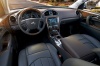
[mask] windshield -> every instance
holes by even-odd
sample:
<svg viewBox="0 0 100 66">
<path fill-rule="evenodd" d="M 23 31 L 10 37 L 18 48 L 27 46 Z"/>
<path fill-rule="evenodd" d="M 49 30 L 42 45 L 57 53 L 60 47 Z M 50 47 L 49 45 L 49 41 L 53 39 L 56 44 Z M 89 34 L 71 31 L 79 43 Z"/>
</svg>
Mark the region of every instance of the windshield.
<svg viewBox="0 0 100 66">
<path fill-rule="evenodd" d="M 26 7 L 45 7 L 46 8 L 47 7 L 48 8 L 48 7 L 61 6 L 62 7 L 78 8 L 81 4 L 83 4 L 83 3 L 87 3 L 86 7 L 88 8 L 89 7 L 91 6 L 91 7 L 95 5 L 99 5 L 100 6 L 100 3 L 98 3 L 99 2 L 99 0 L 8 0 L 8 3 L 11 10 L 15 9 L 26 8 Z M 94 1 L 96 4 L 94 4 L 93 2 L 89 2 L 89 3 L 87 3 L 88 1 Z M 98 4 L 97 4 L 98 3 Z"/>
<path fill-rule="evenodd" d="M 68 0 L 64 1 L 58 2 L 58 0 L 55 2 L 53 0 L 49 1 L 51 0 L 46 1 L 48 0 L 44 1 L 46 0 L 42 1 L 44 0 L 8 0 L 9 6 L 11 10 L 14 9 L 16 9 L 28 7 L 38 7 L 36 6 L 40 7 L 39 6 L 45 7 L 50 6 L 59 6 L 64 7 L 69 5 L 75 2 L 74 0 L 72 1 L 66 1 Z"/>
</svg>

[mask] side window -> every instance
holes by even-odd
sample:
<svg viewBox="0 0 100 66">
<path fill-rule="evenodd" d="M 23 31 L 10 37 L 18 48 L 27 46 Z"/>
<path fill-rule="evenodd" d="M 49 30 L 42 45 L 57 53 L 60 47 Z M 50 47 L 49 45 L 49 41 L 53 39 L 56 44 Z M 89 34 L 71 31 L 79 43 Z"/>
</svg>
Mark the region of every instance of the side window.
<svg viewBox="0 0 100 66">
<path fill-rule="evenodd" d="M 1 3 L 0 1 L 0 17 L 4 16 L 5 14 L 5 12 Z"/>
</svg>

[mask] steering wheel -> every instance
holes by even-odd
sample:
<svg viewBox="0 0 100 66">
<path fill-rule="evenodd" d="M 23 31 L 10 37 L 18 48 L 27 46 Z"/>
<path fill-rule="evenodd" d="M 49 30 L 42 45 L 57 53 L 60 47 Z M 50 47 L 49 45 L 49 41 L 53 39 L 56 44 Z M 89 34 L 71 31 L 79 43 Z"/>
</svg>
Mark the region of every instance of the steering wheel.
<svg viewBox="0 0 100 66">
<path fill-rule="evenodd" d="M 41 16 L 41 12 L 39 10 L 31 8 L 26 8 L 28 9 L 23 10 L 19 13 L 18 20 L 18 24 L 20 28 L 22 31 L 23 32 L 26 34 L 31 35 L 36 35 L 40 33 L 44 28 L 45 27 L 45 23 L 42 18 L 37 17 L 39 18 L 30 18 L 22 20 L 22 17 L 24 13 L 30 10 L 32 10 L 40 14 Z"/>
</svg>

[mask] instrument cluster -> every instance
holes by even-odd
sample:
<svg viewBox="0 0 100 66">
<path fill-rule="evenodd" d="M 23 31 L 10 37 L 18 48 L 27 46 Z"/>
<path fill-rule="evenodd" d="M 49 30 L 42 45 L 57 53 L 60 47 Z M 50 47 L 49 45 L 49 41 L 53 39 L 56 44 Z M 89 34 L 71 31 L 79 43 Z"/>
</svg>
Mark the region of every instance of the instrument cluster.
<svg viewBox="0 0 100 66">
<path fill-rule="evenodd" d="M 37 11 L 29 10 L 30 11 L 26 11 L 22 16 L 22 20 L 30 18 L 40 18 L 41 16 Z"/>
</svg>

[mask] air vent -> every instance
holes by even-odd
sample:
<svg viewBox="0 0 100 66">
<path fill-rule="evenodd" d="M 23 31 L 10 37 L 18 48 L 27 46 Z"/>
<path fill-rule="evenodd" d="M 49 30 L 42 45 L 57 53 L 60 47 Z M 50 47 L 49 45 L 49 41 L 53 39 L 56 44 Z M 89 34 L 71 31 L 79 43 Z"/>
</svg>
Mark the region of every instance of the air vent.
<svg viewBox="0 0 100 66">
<path fill-rule="evenodd" d="M 49 11 L 47 11 L 43 14 L 45 14 L 45 16 L 49 16 Z"/>
<path fill-rule="evenodd" d="M 10 20 L 13 24 L 14 23 L 16 22 L 16 18 L 14 16 L 10 16 Z"/>
<path fill-rule="evenodd" d="M 44 15 L 46 16 L 57 15 L 59 14 L 55 11 L 53 10 L 49 10 L 45 12 Z"/>
<path fill-rule="evenodd" d="M 56 11 L 52 11 L 53 13 L 53 15 L 58 15 Z"/>
</svg>

